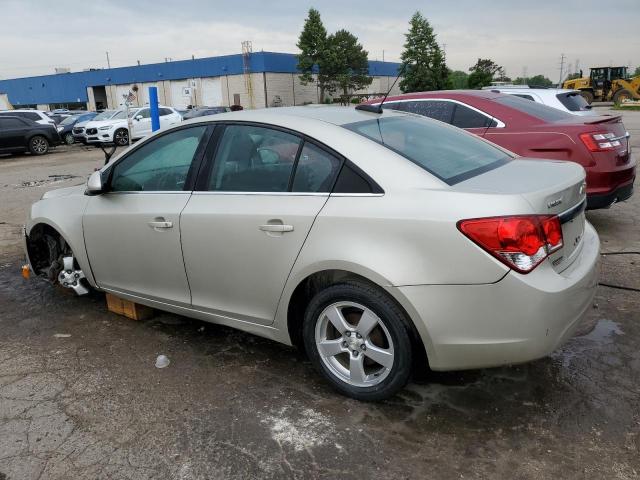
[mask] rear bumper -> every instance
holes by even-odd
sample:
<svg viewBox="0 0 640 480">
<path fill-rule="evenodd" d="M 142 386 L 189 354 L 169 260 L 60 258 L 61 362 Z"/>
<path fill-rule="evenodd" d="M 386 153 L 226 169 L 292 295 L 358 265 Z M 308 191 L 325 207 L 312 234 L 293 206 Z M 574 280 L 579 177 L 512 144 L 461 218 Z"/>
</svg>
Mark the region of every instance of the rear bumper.
<svg viewBox="0 0 640 480">
<path fill-rule="evenodd" d="M 493 284 L 475 285 L 426 285 L 398 287 L 399 293 L 410 303 L 423 325 L 418 326 L 419 331 L 426 332 L 429 338 L 425 339 L 430 367 L 435 370 L 457 370 L 489 367 L 526 362 L 548 355 L 572 335 L 586 311 L 591 307 L 598 280 L 599 238 L 593 227 L 587 222 L 580 253 L 572 264 L 561 273 L 557 273 L 548 260 L 526 276 L 511 271 L 501 280 Z"/>
<path fill-rule="evenodd" d="M 623 201 L 628 199 L 634 194 L 634 179 L 624 186 L 620 186 L 609 192 L 601 194 L 591 194 L 587 196 L 587 209 L 591 210 L 596 209 L 607 208 L 614 203 Z"/>
</svg>

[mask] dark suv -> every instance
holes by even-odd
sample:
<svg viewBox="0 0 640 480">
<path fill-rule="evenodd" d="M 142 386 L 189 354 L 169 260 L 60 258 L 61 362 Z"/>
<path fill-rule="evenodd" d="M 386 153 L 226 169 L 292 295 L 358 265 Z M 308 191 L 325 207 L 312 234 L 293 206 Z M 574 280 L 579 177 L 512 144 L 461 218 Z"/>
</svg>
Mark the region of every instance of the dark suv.
<svg viewBox="0 0 640 480">
<path fill-rule="evenodd" d="M 55 126 L 39 124 L 31 120 L 14 116 L 2 115 L 0 118 L 0 153 L 20 153 L 28 151 L 34 155 L 41 155 L 46 154 L 51 146 L 55 146 L 60 144 L 61 140 Z"/>
</svg>

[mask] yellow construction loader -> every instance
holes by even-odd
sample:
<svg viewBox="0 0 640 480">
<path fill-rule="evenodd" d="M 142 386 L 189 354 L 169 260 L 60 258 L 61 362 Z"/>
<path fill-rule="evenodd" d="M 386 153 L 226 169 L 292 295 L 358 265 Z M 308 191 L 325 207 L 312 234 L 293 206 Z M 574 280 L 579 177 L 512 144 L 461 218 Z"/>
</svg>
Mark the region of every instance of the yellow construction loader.
<svg viewBox="0 0 640 480">
<path fill-rule="evenodd" d="M 627 100 L 640 100 L 640 76 L 629 78 L 627 75 L 627 67 L 596 67 L 590 69 L 590 76 L 565 81 L 561 87 L 568 89 L 580 90 L 582 95 L 589 104 L 594 101 L 612 101 L 619 104 Z"/>
</svg>

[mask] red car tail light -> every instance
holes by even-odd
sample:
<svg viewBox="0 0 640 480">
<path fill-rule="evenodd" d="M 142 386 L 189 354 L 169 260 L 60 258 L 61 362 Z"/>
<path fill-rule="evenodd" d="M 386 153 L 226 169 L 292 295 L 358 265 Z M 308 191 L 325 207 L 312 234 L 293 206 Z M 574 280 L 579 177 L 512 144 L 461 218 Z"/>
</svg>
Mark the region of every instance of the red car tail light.
<svg viewBox="0 0 640 480">
<path fill-rule="evenodd" d="M 561 225 L 558 216 L 540 215 L 494 217 L 464 220 L 458 221 L 458 227 L 461 232 L 479 246 L 511 268 L 521 273 L 529 273 L 549 255 L 563 246 L 563 241 Z"/>
<path fill-rule="evenodd" d="M 618 148 L 622 145 L 619 138 L 613 133 L 609 132 L 605 133 L 584 133 L 579 136 L 587 148 L 592 152 L 609 151 Z"/>
</svg>

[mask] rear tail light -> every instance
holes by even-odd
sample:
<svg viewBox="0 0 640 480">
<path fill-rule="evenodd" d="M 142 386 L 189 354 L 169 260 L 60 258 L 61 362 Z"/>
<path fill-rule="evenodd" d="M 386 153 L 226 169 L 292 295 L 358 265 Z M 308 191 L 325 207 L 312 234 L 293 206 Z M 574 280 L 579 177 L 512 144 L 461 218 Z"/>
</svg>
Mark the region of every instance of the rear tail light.
<svg viewBox="0 0 640 480">
<path fill-rule="evenodd" d="M 610 132 L 606 133 L 584 133 L 579 136 L 587 148 L 592 152 L 598 152 L 612 150 L 618 148 L 622 145 L 619 138 L 613 133 Z"/>
<path fill-rule="evenodd" d="M 558 216 L 554 215 L 524 215 L 518 216 L 494 217 L 464 220 L 458 221 L 458 227 L 461 232 L 475 243 L 509 267 L 521 273 L 527 274 L 531 271 L 552 253 L 563 247 L 562 229 Z"/>
</svg>

